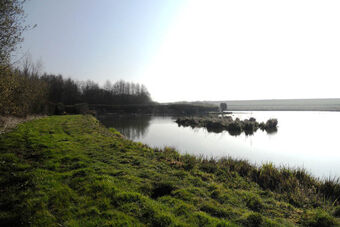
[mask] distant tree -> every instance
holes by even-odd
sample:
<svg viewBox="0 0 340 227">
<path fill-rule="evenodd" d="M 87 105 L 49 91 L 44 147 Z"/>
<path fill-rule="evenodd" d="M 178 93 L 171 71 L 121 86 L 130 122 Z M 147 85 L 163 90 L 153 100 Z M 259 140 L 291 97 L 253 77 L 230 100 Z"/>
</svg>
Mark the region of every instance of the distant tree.
<svg viewBox="0 0 340 227">
<path fill-rule="evenodd" d="M 29 76 L 27 75 L 35 76 L 39 76 L 41 74 L 42 68 L 42 63 L 41 59 L 39 60 L 35 63 L 33 62 L 32 57 L 29 53 L 28 55 L 26 55 L 22 62 L 22 71 L 24 75 Z"/>
<path fill-rule="evenodd" d="M 63 81 L 63 85 L 62 102 L 67 105 L 79 103 L 81 102 L 81 95 L 80 90 L 76 82 L 69 78 Z"/>
<path fill-rule="evenodd" d="M 44 74 L 41 78 L 47 85 L 48 89 L 47 94 L 47 101 L 51 103 L 62 103 L 65 105 L 73 105 L 79 103 L 97 104 L 118 105 L 141 104 L 147 104 L 152 102 L 150 95 L 147 89 L 144 85 L 141 85 L 130 82 L 126 82 L 122 80 L 118 81 L 113 84 L 109 81 L 106 81 L 104 85 L 100 86 L 95 82 L 90 80 L 77 82 L 69 78 L 65 79 L 60 75 L 50 75 Z M 30 72 L 32 70 L 25 70 Z"/>
<path fill-rule="evenodd" d="M 106 81 L 103 87 L 104 90 L 109 91 L 111 92 L 113 88 L 113 86 L 111 82 L 112 81 L 107 80 Z"/>
<path fill-rule="evenodd" d="M 10 60 L 10 54 L 14 51 L 17 44 L 23 40 L 22 35 L 23 32 L 27 27 L 23 25 L 24 19 L 25 19 L 24 14 L 23 6 L 24 0 L 1 0 L 0 3 L 0 66 L 4 67 L 9 64 Z"/>
<path fill-rule="evenodd" d="M 228 110 L 227 109 L 227 104 L 225 103 L 220 103 L 220 108 L 221 112 Z"/>
<path fill-rule="evenodd" d="M 56 76 L 54 75 L 49 75 L 45 74 L 40 78 L 47 83 L 48 87 L 48 93 L 47 97 L 48 101 L 55 103 L 62 102 L 63 91 L 64 87 L 64 81 L 61 75 Z"/>
</svg>

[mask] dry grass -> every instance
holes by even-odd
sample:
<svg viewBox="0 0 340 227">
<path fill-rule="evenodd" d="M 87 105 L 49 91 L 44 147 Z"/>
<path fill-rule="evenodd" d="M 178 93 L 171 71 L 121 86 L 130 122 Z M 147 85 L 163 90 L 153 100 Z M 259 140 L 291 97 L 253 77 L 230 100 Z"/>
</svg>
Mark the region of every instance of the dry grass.
<svg viewBox="0 0 340 227">
<path fill-rule="evenodd" d="M 0 134 L 2 134 L 11 130 L 12 129 L 14 129 L 18 124 L 32 120 L 37 119 L 44 117 L 44 115 L 29 115 L 25 117 L 6 116 L 0 116 Z"/>
</svg>

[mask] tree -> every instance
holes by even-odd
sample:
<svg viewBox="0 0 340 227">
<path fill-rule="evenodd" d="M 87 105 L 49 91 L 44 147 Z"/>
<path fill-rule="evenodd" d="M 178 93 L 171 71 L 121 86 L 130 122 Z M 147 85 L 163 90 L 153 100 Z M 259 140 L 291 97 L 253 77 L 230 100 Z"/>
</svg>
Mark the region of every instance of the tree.
<svg viewBox="0 0 340 227">
<path fill-rule="evenodd" d="M 24 19 L 25 19 L 24 15 L 23 4 L 25 0 L 1 0 L 0 3 L 0 66 L 4 67 L 4 66 L 8 65 L 10 61 L 10 57 L 11 53 L 16 49 L 17 44 L 23 40 L 22 35 L 23 32 L 27 27 L 23 25 Z"/>
<path fill-rule="evenodd" d="M 112 81 L 106 80 L 105 85 L 104 83 L 103 89 L 107 91 L 112 92 L 113 88 L 113 86 L 111 82 Z"/>
<path fill-rule="evenodd" d="M 22 71 L 25 76 L 38 76 L 41 74 L 42 70 L 42 63 L 41 59 L 39 60 L 35 63 L 33 62 L 32 57 L 30 54 L 27 54 L 23 60 L 22 65 Z"/>
<path fill-rule="evenodd" d="M 220 108 L 221 112 L 228 110 L 227 109 L 227 104 L 225 103 L 220 103 Z"/>
</svg>

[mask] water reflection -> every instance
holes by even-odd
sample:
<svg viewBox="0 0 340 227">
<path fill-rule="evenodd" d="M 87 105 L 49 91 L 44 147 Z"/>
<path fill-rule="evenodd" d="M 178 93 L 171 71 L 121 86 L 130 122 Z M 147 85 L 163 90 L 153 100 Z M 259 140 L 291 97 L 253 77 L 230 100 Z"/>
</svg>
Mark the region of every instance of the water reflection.
<svg viewBox="0 0 340 227">
<path fill-rule="evenodd" d="M 114 127 L 131 139 L 147 144 L 153 147 L 160 147 L 169 146 L 174 147 L 181 153 L 188 153 L 194 155 L 208 157 L 219 158 L 227 156 L 238 159 L 245 159 L 256 165 L 270 162 L 279 167 L 282 166 L 294 168 L 304 168 L 309 172 L 316 176 L 321 177 L 340 176 L 340 153 L 338 133 L 338 128 L 340 128 L 340 112 L 272 112 L 272 111 L 262 112 L 251 112 L 233 113 L 232 116 L 241 120 L 253 117 L 261 122 L 276 117 L 279 121 L 278 132 L 257 130 L 252 136 L 243 131 L 240 135 L 235 136 L 226 131 L 220 133 L 210 132 L 205 128 L 179 127 L 175 121 L 176 117 L 138 116 L 131 116 L 123 117 L 111 116 L 99 119 L 108 127 Z"/>
<path fill-rule="evenodd" d="M 146 134 L 148 130 L 150 124 L 151 116 L 147 115 L 137 115 L 139 116 L 133 115 L 103 115 L 98 117 L 99 120 L 107 127 L 113 127 L 115 128 L 121 133 L 128 138 L 132 140 L 137 140 L 143 138 Z"/>
<path fill-rule="evenodd" d="M 277 133 L 278 129 L 276 128 L 270 128 L 265 130 L 268 134 L 272 134 L 273 135 Z"/>
</svg>

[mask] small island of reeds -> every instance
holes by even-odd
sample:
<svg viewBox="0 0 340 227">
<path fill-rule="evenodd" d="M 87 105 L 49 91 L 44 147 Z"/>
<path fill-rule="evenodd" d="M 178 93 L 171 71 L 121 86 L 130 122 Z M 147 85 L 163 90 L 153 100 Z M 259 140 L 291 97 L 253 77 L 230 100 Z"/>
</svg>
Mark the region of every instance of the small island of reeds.
<svg viewBox="0 0 340 227">
<path fill-rule="evenodd" d="M 259 129 L 260 129 L 269 133 L 277 132 L 278 119 L 270 119 L 265 122 L 258 122 L 255 118 L 251 117 L 249 119 L 241 120 L 238 118 L 233 119 L 231 116 L 196 116 L 194 117 L 181 117 L 177 118 L 176 123 L 180 126 L 186 127 L 190 126 L 194 128 L 201 128 L 201 127 L 205 128 L 210 132 L 217 132 L 228 131 L 230 135 L 240 135 L 243 131 L 247 135 L 251 135 Z"/>
</svg>

